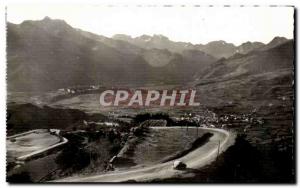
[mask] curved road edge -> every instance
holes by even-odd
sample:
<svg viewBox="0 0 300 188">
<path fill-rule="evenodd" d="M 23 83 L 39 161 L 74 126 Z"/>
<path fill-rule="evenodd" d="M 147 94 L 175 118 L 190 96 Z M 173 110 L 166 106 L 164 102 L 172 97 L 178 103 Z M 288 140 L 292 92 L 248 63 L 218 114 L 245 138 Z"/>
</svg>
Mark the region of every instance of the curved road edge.
<svg viewBox="0 0 300 188">
<path fill-rule="evenodd" d="M 142 182 L 160 179 L 162 180 L 168 178 L 181 177 L 187 174 L 189 172 L 182 170 L 177 170 L 173 169 L 173 161 L 157 164 L 149 167 L 145 167 L 136 169 L 130 169 L 127 171 L 115 171 L 107 173 L 96 175 L 89 176 L 85 177 L 79 176 L 78 177 L 74 176 L 67 178 L 62 179 L 54 180 L 54 182 L 118 182 L 133 181 Z M 234 132 L 228 131 L 222 129 L 210 128 L 198 128 L 214 133 L 214 135 L 210 138 L 209 142 L 186 155 L 178 160 L 180 160 L 187 164 L 188 169 L 199 169 L 204 166 L 209 164 L 215 160 L 217 156 L 226 150 L 230 146 L 234 144 L 236 136 Z M 181 128 L 179 127 L 159 127 L 158 129 Z"/>
</svg>

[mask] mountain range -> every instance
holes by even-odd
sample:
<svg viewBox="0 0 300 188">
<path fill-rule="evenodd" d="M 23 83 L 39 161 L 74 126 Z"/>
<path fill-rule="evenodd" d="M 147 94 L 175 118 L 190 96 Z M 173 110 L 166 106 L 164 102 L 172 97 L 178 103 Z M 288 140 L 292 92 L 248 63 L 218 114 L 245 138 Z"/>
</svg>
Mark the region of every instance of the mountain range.
<svg viewBox="0 0 300 188">
<path fill-rule="evenodd" d="M 289 66 L 290 59 L 281 59 L 285 57 L 293 57 L 292 51 L 293 40 L 289 40 L 282 37 L 276 37 L 268 44 L 257 42 L 247 42 L 238 46 L 222 41 L 214 41 L 207 44 L 194 44 L 183 42 L 175 42 L 162 35 L 156 35 L 152 36 L 144 35 L 135 38 L 125 35 L 116 35 L 111 38 L 95 34 L 71 27 L 64 21 L 46 17 L 42 20 L 36 21 L 25 21 L 20 24 L 7 23 L 7 78 L 9 91 L 44 91 L 77 85 L 105 84 L 110 85 L 120 85 L 171 84 L 182 84 L 201 79 L 217 78 L 222 74 L 230 75 L 251 74 L 256 71 L 261 72 Z"/>
<path fill-rule="evenodd" d="M 233 43 L 228 43 L 222 40 L 217 41 L 213 41 L 206 44 L 198 44 L 194 45 L 190 43 L 184 42 L 175 42 L 170 40 L 166 37 L 162 35 L 155 35 L 151 36 L 147 35 L 143 35 L 139 37 L 133 38 L 130 36 L 121 34 L 113 35 L 113 39 L 125 41 L 145 49 L 151 49 L 155 48 L 160 49 L 167 49 L 175 53 L 181 53 L 186 50 L 196 50 L 201 51 L 216 58 L 227 58 L 237 53 L 246 54 L 254 50 L 259 50 L 271 48 L 276 46 L 288 40 L 283 37 L 275 37 L 271 42 L 266 45 L 260 42 L 246 42 L 236 47 Z"/>
</svg>

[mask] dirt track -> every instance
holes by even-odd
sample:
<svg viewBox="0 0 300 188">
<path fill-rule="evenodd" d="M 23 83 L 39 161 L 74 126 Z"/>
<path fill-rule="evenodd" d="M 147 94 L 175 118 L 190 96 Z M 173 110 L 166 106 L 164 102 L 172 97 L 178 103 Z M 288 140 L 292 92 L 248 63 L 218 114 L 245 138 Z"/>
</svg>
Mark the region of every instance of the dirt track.
<svg viewBox="0 0 300 188">
<path fill-rule="evenodd" d="M 220 141 L 220 146 L 219 151 L 220 153 L 226 150 L 229 146 L 233 144 L 236 136 L 232 133 L 221 129 L 199 128 L 199 130 L 208 131 L 214 134 L 210 139 L 210 141 L 203 146 L 193 151 L 187 155 L 179 159 L 183 162 L 187 164 L 187 170 L 174 170 L 172 167 L 173 162 L 172 161 L 165 163 L 155 165 L 148 167 L 134 169 L 130 169 L 126 171 L 115 171 L 108 173 L 90 176 L 84 177 L 75 177 L 75 176 L 68 178 L 56 180 L 55 182 L 122 182 L 132 180 L 139 182 L 150 181 L 156 179 L 162 179 L 174 177 L 188 176 L 192 169 L 198 169 L 210 163 L 215 160 L 218 154 L 218 146 Z M 180 127 L 156 127 L 156 129 L 167 129 L 174 128 L 180 129 Z"/>
</svg>

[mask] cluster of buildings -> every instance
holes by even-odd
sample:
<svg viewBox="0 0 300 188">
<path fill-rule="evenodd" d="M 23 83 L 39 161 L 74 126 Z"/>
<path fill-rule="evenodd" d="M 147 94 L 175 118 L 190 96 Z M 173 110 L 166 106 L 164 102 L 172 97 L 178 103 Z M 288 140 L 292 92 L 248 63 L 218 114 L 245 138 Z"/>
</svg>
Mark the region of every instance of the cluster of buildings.
<svg viewBox="0 0 300 188">
<path fill-rule="evenodd" d="M 77 86 L 66 88 L 64 88 L 58 89 L 58 94 L 70 94 L 83 93 L 89 91 L 93 91 L 98 90 L 102 87 L 99 85 L 91 85 L 89 86 Z"/>
</svg>

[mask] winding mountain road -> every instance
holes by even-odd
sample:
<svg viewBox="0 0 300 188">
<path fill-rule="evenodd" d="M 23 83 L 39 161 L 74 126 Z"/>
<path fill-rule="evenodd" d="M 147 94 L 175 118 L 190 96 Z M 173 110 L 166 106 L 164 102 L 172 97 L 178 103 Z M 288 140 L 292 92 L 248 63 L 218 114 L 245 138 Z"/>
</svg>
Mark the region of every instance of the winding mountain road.
<svg viewBox="0 0 300 188">
<path fill-rule="evenodd" d="M 169 161 L 171 162 L 162 163 L 147 167 L 142 167 L 119 171 L 114 171 L 97 175 L 87 176 L 86 177 L 80 176 L 74 176 L 63 179 L 54 180 L 56 182 L 115 182 L 134 181 L 141 182 L 150 181 L 156 179 L 162 179 L 187 176 L 190 172 L 187 170 L 177 170 L 173 169 L 173 161 Z M 222 129 L 203 128 L 199 128 L 199 132 L 200 130 L 213 133 L 213 135 L 207 143 L 179 159 L 177 159 L 187 164 L 187 169 L 198 169 L 210 163 L 215 160 L 218 154 L 226 150 L 230 146 L 234 143 L 235 138 L 235 134 Z M 180 127 L 155 127 L 155 129 L 180 129 Z M 191 129 L 196 129 L 194 128 L 188 128 Z"/>
</svg>

